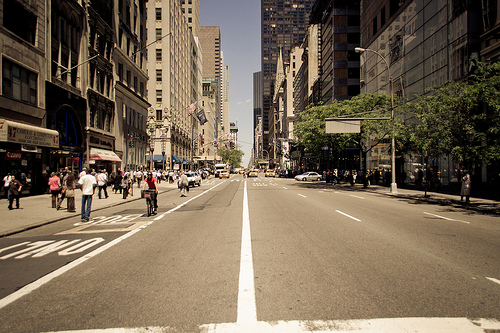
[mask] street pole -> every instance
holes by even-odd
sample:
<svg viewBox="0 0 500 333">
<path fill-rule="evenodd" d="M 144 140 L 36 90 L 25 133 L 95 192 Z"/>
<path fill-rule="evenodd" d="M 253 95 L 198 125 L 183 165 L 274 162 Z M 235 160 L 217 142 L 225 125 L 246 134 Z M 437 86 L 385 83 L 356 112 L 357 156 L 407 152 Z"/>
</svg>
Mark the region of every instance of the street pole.
<svg viewBox="0 0 500 333">
<path fill-rule="evenodd" d="M 355 47 L 355 52 L 362 54 L 366 51 L 370 51 L 378 55 L 384 62 L 387 70 L 390 83 L 389 87 L 390 91 L 391 101 L 391 119 L 394 125 L 395 110 L 394 110 L 393 81 L 391 75 L 389 63 L 387 61 L 380 53 L 376 51 L 371 49 L 367 49 L 359 47 Z M 396 173 L 395 160 L 395 134 L 393 133 L 391 140 L 391 193 L 397 193 Z"/>
</svg>

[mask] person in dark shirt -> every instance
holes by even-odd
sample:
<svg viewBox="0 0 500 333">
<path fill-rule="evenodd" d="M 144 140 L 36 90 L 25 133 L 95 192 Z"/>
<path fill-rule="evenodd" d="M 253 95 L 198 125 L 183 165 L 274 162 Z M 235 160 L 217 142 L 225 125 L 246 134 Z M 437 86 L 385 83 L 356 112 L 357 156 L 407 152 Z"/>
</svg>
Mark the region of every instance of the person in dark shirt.
<svg viewBox="0 0 500 333">
<path fill-rule="evenodd" d="M 14 208 L 12 207 L 14 199 L 16 200 L 16 209 L 20 208 L 19 202 L 21 189 L 22 187 L 21 183 L 16 179 L 14 175 L 12 175 L 12 179 L 9 185 L 9 193 L 10 191 L 9 204 L 8 209 L 11 210 Z"/>
</svg>

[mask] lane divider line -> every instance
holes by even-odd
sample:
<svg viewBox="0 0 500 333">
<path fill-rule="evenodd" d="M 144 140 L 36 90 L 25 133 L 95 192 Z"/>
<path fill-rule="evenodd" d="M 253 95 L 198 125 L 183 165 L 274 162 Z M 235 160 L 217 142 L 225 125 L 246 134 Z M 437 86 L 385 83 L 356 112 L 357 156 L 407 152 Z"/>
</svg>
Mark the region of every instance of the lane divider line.
<svg viewBox="0 0 500 333">
<path fill-rule="evenodd" d="M 191 201 L 194 200 L 199 197 L 210 191 L 223 183 L 222 182 L 215 185 L 209 189 L 188 200 L 181 204 L 173 208 L 168 211 L 163 213 L 155 218 L 153 219 L 156 221 L 162 219 L 164 216 L 169 214 L 181 208 Z"/>
<path fill-rule="evenodd" d="M 488 277 L 485 278 L 491 281 L 500 285 L 500 280 L 494 278 Z"/>
<path fill-rule="evenodd" d="M 254 281 L 254 274 L 252 254 L 251 237 L 249 211 L 248 204 L 247 183 L 246 180 L 244 185 L 243 206 L 243 220 L 241 250 L 238 299 L 237 312 L 237 324 L 242 324 L 244 325 L 257 323 L 255 292 Z"/>
<path fill-rule="evenodd" d="M 37 289 L 46 283 L 70 270 L 110 248 L 152 224 L 155 221 L 151 221 L 117 238 L 106 244 L 83 256 L 57 269 L 11 294 L 0 300 L 0 309 L 6 306 Z M 166 215 L 182 207 L 191 201 L 208 192 L 221 184 L 220 183 L 194 197 L 180 205 L 157 217 L 153 220 L 157 220 Z"/>
<path fill-rule="evenodd" d="M 338 210 L 335 211 L 343 215 L 359 222 L 361 222 L 361 220 L 345 213 Z"/>
<path fill-rule="evenodd" d="M 300 196 L 306 198 L 306 196 L 301 194 L 297 194 Z"/>
<path fill-rule="evenodd" d="M 426 212 L 423 212 L 424 214 L 432 216 L 443 219 L 450 221 L 455 221 L 464 223 L 469 224 L 470 224 L 470 222 L 459 220 L 454 219 L 445 217 L 443 216 L 438 215 Z"/>
<path fill-rule="evenodd" d="M 365 199 L 366 198 L 359 196 L 350 194 L 352 195 L 349 196 L 361 199 Z"/>
</svg>

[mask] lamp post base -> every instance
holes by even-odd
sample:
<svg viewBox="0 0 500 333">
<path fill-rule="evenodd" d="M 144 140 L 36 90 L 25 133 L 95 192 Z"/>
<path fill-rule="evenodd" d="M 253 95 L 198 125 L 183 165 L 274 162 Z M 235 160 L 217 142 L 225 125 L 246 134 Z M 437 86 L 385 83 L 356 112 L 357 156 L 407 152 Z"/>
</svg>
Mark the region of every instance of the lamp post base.
<svg viewBox="0 0 500 333">
<path fill-rule="evenodd" d="M 390 192 L 394 194 L 398 193 L 397 187 L 397 183 L 391 183 L 391 188 Z"/>
</svg>

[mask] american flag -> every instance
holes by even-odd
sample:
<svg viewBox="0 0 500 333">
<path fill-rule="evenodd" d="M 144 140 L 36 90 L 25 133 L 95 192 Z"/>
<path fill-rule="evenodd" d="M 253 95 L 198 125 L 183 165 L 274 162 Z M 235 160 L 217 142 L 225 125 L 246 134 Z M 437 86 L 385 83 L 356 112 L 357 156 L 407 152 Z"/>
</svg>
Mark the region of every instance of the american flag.
<svg viewBox="0 0 500 333">
<path fill-rule="evenodd" d="M 189 114 L 191 115 L 194 111 L 196 108 L 198 101 L 196 101 L 190 105 L 189 106 Z"/>
</svg>

